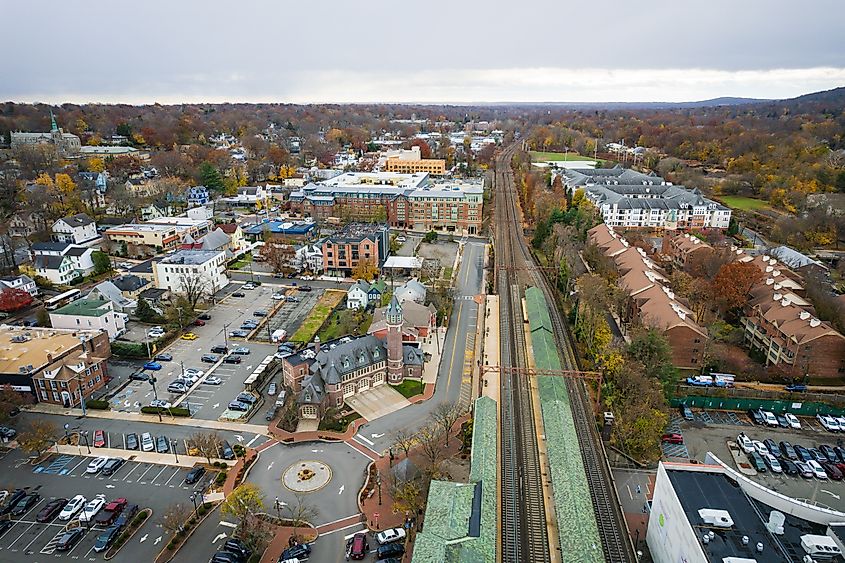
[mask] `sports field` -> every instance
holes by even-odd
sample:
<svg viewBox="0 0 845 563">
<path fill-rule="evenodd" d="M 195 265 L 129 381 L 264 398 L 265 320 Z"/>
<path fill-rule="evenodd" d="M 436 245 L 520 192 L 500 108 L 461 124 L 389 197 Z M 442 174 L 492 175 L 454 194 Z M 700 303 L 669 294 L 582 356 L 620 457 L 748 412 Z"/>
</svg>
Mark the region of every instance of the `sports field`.
<svg viewBox="0 0 845 563">
<path fill-rule="evenodd" d="M 766 201 L 758 199 L 742 196 L 720 196 L 719 199 L 730 208 L 742 211 L 751 211 L 765 209 L 770 209 L 771 207 Z"/>
<path fill-rule="evenodd" d="M 595 162 L 594 158 L 582 156 L 573 152 L 566 153 L 531 151 L 530 152 L 533 162 L 560 161 L 588 161 Z"/>
</svg>

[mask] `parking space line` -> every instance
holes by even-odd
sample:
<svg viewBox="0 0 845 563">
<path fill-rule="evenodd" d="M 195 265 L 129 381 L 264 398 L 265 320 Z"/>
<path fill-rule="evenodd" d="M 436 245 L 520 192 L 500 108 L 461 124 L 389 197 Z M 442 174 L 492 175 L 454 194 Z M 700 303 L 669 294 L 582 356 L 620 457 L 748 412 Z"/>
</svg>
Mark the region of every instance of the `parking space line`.
<svg viewBox="0 0 845 563">
<path fill-rule="evenodd" d="M 134 471 L 139 467 L 144 465 L 138 462 L 128 462 L 133 464 L 134 465 L 132 469 L 128 474 L 124 476 L 124 480 L 131 476 Z M 132 482 L 130 481 L 126 481 L 130 483 Z"/>
<path fill-rule="evenodd" d="M 16 539 L 11 542 L 7 548 L 8 549 L 14 551 L 19 551 L 16 549 L 12 549 L 15 543 L 16 543 L 33 527 L 36 523 L 37 522 L 33 522 L 29 524 L 29 525 Z"/>
<path fill-rule="evenodd" d="M 84 463 L 85 463 L 86 459 L 84 458 L 82 458 L 79 463 L 78 463 L 72 468 L 68 471 L 68 474 L 72 476 L 74 476 L 73 473 L 78 467 Z"/>
<path fill-rule="evenodd" d="M 164 484 L 164 485 L 168 485 L 173 478 L 178 474 L 180 473 L 181 469 L 179 468 L 177 468 L 175 472 L 170 476 Z"/>
<path fill-rule="evenodd" d="M 151 483 L 155 483 L 156 479 L 167 469 L 167 466 L 164 466 L 158 474 L 150 480 Z M 159 485 L 161 484 L 156 484 Z"/>
<path fill-rule="evenodd" d="M 31 540 L 23 549 L 23 553 L 27 553 L 34 542 L 35 543 L 38 539 L 38 538 L 51 528 L 55 524 L 49 523 Z"/>
<path fill-rule="evenodd" d="M 146 483 L 142 481 L 145 476 L 154 466 L 155 465 L 149 464 L 149 466 L 145 472 L 136 480 L 141 483 L 144 484 Z"/>
</svg>

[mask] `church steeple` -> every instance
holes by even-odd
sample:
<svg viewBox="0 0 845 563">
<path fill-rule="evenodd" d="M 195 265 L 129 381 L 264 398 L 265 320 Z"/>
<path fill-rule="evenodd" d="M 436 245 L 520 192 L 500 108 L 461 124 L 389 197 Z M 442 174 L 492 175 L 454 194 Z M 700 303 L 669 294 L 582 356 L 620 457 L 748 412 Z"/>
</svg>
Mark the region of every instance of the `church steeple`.
<svg viewBox="0 0 845 563">
<path fill-rule="evenodd" d="M 58 131 L 58 127 L 52 109 L 50 110 L 51 122 L 51 132 L 55 132 Z"/>
</svg>

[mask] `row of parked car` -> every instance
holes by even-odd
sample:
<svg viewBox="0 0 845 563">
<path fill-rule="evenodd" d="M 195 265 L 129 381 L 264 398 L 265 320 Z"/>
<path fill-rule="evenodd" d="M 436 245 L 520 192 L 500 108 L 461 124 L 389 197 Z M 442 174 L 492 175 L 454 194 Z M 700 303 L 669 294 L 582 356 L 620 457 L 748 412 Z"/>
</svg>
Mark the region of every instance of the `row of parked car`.
<svg viewBox="0 0 845 563">
<path fill-rule="evenodd" d="M 123 529 L 139 511 L 139 505 L 129 504 L 126 498 L 117 498 L 107 503 L 104 495 L 100 494 L 89 500 L 82 495 L 77 495 L 70 499 L 64 498 L 56 498 L 49 501 L 35 516 L 35 520 L 40 523 L 49 523 L 56 519 L 65 523 L 74 519 L 80 522 L 106 528 L 99 536 L 94 546 L 95 552 L 101 552 L 107 549 Z M 9 515 L 13 517 L 21 517 L 40 500 L 41 496 L 37 492 L 26 489 L 17 489 L 13 492 L 3 491 L 0 495 L 6 497 L 0 511 L 0 515 Z M 58 551 L 68 551 L 85 535 L 85 528 L 78 526 L 65 530 L 55 546 Z M 10 519 L 2 519 L 0 523 L 0 536 L 16 523 Z"/>
<path fill-rule="evenodd" d="M 210 563 L 244 563 L 249 559 L 252 554 L 252 550 L 242 541 L 236 538 L 230 538 L 224 543 L 222 549 L 216 552 L 210 560 Z"/>
<path fill-rule="evenodd" d="M 777 427 L 797 429 L 801 429 L 801 422 L 794 414 L 787 412 L 776 414 L 770 411 L 766 411 L 762 409 L 750 409 L 748 412 L 749 417 L 755 424 L 773 427 Z"/>
<path fill-rule="evenodd" d="M 379 546 L 376 551 L 376 556 L 378 560 L 382 560 L 388 563 L 400 563 L 405 552 L 404 541 L 406 537 L 406 531 L 402 528 L 395 528 L 381 531 L 375 536 Z M 359 532 L 347 541 L 346 555 L 347 559 L 358 560 L 364 559 L 369 552 L 369 546 L 368 537 L 366 532 Z M 280 563 L 288 563 L 280 559 Z"/>
<path fill-rule="evenodd" d="M 822 480 L 842 480 L 845 475 L 845 448 L 823 444 L 817 448 L 813 447 L 808 448 L 798 444 L 792 444 L 787 441 L 776 442 L 769 438 L 762 441 L 752 439 L 744 433 L 740 433 L 737 437 L 736 443 L 747 456 L 754 469 L 761 473 L 769 471 L 776 474 L 798 475 L 808 479 L 816 478 Z"/>
</svg>

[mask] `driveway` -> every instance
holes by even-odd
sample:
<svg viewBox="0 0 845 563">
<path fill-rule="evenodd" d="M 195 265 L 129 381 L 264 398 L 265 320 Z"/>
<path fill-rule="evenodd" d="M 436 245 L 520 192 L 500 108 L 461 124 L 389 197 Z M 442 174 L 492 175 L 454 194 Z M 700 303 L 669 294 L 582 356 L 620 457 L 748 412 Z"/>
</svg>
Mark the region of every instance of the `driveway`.
<svg viewBox="0 0 845 563">
<path fill-rule="evenodd" d="M 357 394 L 346 399 L 346 404 L 357 412 L 368 421 L 372 421 L 406 407 L 412 404 L 403 395 L 388 385 L 385 384 Z"/>
</svg>

